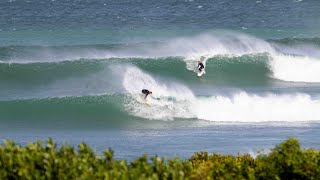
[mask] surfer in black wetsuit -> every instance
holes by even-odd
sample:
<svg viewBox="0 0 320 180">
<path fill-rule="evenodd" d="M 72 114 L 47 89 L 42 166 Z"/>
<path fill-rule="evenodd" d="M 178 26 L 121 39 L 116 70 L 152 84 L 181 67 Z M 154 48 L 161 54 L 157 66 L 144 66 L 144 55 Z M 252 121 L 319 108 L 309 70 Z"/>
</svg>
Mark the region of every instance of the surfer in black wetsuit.
<svg viewBox="0 0 320 180">
<path fill-rule="evenodd" d="M 151 93 L 153 92 L 146 89 L 144 89 L 143 88 L 142 93 L 145 94 L 145 98 L 143 99 L 147 99 L 146 98 L 149 94 L 153 94 Z"/>
<path fill-rule="evenodd" d="M 200 73 L 204 68 L 204 67 L 203 63 L 199 60 L 198 61 L 198 67 L 197 67 Z"/>
</svg>

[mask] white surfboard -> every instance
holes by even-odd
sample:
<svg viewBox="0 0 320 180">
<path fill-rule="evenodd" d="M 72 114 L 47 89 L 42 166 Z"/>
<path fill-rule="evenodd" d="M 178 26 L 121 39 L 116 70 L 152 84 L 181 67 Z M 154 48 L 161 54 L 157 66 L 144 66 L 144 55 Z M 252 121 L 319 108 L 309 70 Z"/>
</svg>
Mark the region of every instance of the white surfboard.
<svg viewBox="0 0 320 180">
<path fill-rule="evenodd" d="M 145 104 L 149 106 L 151 106 L 151 102 L 149 101 L 145 101 Z"/>
<path fill-rule="evenodd" d="M 205 72 L 203 69 L 202 71 L 198 71 L 197 74 L 198 77 L 201 77 Z"/>
</svg>

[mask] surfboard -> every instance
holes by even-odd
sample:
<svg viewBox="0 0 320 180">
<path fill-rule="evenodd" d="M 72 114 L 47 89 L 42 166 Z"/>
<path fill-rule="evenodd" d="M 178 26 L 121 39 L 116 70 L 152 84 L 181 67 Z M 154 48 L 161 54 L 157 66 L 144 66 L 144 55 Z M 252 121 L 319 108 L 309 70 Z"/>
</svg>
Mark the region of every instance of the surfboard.
<svg viewBox="0 0 320 180">
<path fill-rule="evenodd" d="M 146 101 L 145 104 L 149 106 L 151 106 L 151 102 L 150 101 Z"/>
<path fill-rule="evenodd" d="M 198 71 L 197 74 L 198 77 L 201 77 L 204 73 L 205 71 L 203 69 L 202 71 Z"/>
</svg>

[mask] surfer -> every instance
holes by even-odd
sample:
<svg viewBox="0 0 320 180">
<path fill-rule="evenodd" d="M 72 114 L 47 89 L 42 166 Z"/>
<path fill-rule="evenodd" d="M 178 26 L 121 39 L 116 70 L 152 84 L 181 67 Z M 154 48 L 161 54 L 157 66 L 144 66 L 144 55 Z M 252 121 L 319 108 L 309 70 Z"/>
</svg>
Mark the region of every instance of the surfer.
<svg viewBox="0 0 320 180">
<path fill-rule="evenodd" d="M 145 94 L 145 98 L 143 99 L 146 99 L 149 94 L 153 94 L 151 93 L 153 92 L 146 89 L 144 89 L 143 88 L 142 93 Z"/>
<path fill-rule="evenodd" d="M 204 67 L 203 63 L 199 60 L 198 61 L 198 66 L 197 67 L 200 73 L 204 68 Z"/>
</svg>

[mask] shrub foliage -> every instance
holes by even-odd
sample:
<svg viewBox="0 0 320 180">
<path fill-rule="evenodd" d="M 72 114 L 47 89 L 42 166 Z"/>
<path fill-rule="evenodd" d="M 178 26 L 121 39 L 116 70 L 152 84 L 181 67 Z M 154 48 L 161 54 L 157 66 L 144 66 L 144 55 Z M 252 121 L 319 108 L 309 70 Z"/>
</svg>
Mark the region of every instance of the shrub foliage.
<svg viewBox="0 0 320 180">
<path fill-rule="evenodd" d="M 125 160 L 116 160 L 113 156 L 113 151 L 109 149 L 103 152 L 103 156 L 98 156 L 90 147 L 83 143 L 76 148 L 69 145 L 63 145 L 58 148 L 50 138 L 44 144 L 40 141 L 28 145 L 24 147 L 16 144 L 12 141 L 6 141 L 0 147 L 0 179 L 107 179 L 269 179 L 320 179 L 320 154 L 319 150 L 313 149 L 301 149 L 298 139 L 290 138 L 272 149 L 271 152 L 267 154 L 260 153 L 254 158 L 248 154 L 234 156 L 230 155 L 209 154 L 206 152 L 196 152 L 190 159 L 182 160 L 178 158 L 168 159 L 156 156 L 149 158 L 146 154 L 129 163 Z"/>
</svg>

